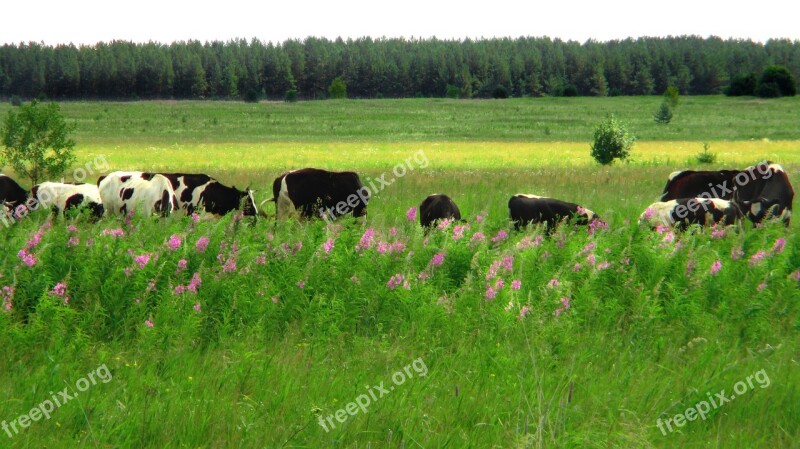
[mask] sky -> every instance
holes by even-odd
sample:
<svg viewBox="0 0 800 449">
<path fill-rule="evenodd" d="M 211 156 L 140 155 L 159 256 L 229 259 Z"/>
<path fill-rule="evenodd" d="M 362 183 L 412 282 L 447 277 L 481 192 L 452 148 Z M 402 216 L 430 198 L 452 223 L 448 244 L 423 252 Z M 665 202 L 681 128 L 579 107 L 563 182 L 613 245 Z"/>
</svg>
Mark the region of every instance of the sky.
<svg viewBox="0 0 800 449">
<path fill-rule="evenodd" d="M 518 1 L 496 0 L 477 2 L 469 1 L 408 0 L 393 2 L 374 0 L 282 1 L 220 0 L 213 2 L 205 0 L 188 1 L 156 0 L 22 0 L 3 3 L 0 24 L 0 43 L 43 42 L 48 45 L 69 44 L 81 45 L 118 40 L 167 43 L 189 40 L 207 41 L 256 38 L 264 42 L 280 42 L 312 36 L 329 38 L 388 37 L 455 39 L 532 36 L 545 36 L 582 42 L 592 39 L 599 41 L 647 36 L 690 35 L 745 39 L 763 42 L 771 38 L 787 38 L 800 41 L 800 0 L 780 0 L 776 2 L 745 2 L 710 0 L 671 0 L 667 1 L 627 0 Z"/>
</svg>

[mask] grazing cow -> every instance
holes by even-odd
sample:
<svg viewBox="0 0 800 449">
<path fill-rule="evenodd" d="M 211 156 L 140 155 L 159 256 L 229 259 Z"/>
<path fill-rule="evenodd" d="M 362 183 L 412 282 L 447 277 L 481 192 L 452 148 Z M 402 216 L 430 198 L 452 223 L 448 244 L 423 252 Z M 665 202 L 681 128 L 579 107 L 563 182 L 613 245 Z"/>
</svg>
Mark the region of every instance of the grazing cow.
<svg viewBox="0 0 800 449">
<path fill-rule="evenodd" d="M 190 214 L 197 210 L 204 210 L 209 213 L 220 215 L 224 215 L 241 207 L 245 216 L 256 216 L 258 212 L 253 195 L 253 191 L 248 188 L 243 191 L 238 190 L 235 186 L 229 187 L 222 184 L 215 179 L 205 174 L 159 173 L 169 179 L 171 183 L 180 207 Z"/>
<path fill-rule="evenodd" d="M 419 207 L 420 215 L 420 222 L 422 226 L 427 228 L 433 226 L 436 221 L 446 219 L 461 220 L 461 214 L 459 209 L 453 200 L 448 196 L 444 194 L 432 194 L 423 200 Z"/>
<path fill-rule="evenodd" d="M 0 174 L 0 203 L 2 203 L 14 210 L 19 205 L 25 204 L 28 198 L 28 192 L 20 186 L 17 182 L 7 175 Z"/>
<path fill-rule="evenodd" d="M 273 187 L 273 199 L 276 203 L 276 219 L 282 219 L 298 215 L 304 218 L 320 217 L 328 221 L 334 220 L 340 216 L 350 213 L 355 217 L 362 217 L 366 215 L 367 203 L 369 199 L 369 189 L 362 186 L 359 176 L 354 172 L 333 172 L 325 170 L 312 168 L 305 168 L 284 173 L 274 180 Z"/>
<path fill-rule="evenodd" d="M 106 210 L 113 214 L 125 214 L 129 211 L 138 210 L 148 214 L 159 214 L 165 217 L 180 207 L 169 179 L 159 174 L 136 172 L 113 172 L 97 180 L 101 197 Z"/>
<path fill-rule="evenodd" d="M 532 223 L 544 223 L 546 232 L 551 233 L 560 221 L 573 219 L 575 224 L 582 225 L 589 225 L 592 221 L 601 219 L 595 213 L 576 204 L 563 201 L 556 199 L 527 194 L 516 194 L 509 201 L 508 205 L 511 219 L 514 223 L 516 231 Z"/>
<path fill-rule="evenodd" d="M 71 209 L 88 209 L 95 218 L 103 217 L 104 209 L 98 187 L 91 184 L 74 184 L 50 182 L 44 182 L 33 187 L 30 194 L 31 198 L 40 206 L 51 207 L 55 214 L 64 214 Z"/>
<path fill-rule="evenodd" d="M 686 229 L 689 225 L 696 224 L 703 226 L 710 226 L 714 224 L 730 225 L 742 218 L 743 214 L 738 204 L 734 202 L 717 198 L 684 198 L 673 200 L 657 202 L 650 205 L 639 217 L 639 224 L 648 224 L 653 228 L 660 226 L 674 226 L 679 229 Z"/>
<path fill-rule="evenodd" d="M 662 194 L 661 202 L 685 198 L 718 198 L 726 200 L 735 200 L 741 204 L 752 203 L 771 203 L 767 217 L 778 217 L 788 225 L 791 214 L 794 191 L 787 175 L 780 165 L 765 161 L 742 170 L 696 171 L 687 171 L 675 172 L 671 174 Z"/>
</svg>

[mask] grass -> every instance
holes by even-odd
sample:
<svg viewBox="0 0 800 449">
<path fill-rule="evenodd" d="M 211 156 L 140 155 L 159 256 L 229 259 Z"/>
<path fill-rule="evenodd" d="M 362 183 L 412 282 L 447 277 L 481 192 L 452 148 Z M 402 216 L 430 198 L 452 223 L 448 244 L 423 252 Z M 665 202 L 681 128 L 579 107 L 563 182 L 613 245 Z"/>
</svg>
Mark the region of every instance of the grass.
<svg viewBox="0 0 800 449">
<path fill-rule="evenodd" d="M 273 177 L 283 170 L 306 165 L 359 170 L 363 179 L 376 178 L 421 150 L 427 161 L 379 192 L 370 203 L 367 224 L 279 223 L 170 217 L 64 222 L 40 212 L 2 231 L 0 261 L 0 287 L 14 287 L 13 298 L 6 289 L 0 314 L 0 389 L 7 400 L 0 402 L 0 421 L 10 422 L 104 364 L 112 376 L 10 438 L 0 429 L 2 447 L 152 447 L 156 448 L 367 447 L 539 448 L 544 447 L 792 447 L 800 431 L 797 359 L 800 246 L 796 219 L 791 227 L 731 228 L 721 238 L 708 230 L 677 235 L 638 228 L 636 218 L 660 193 L 668 173 L 688 165 L 706 141 L 720 157 L 711 167 L 741 166 L 768 158 L 782 163 L 796 186 L 800 177 L 796 99 L 762 102 L 715 97 L 685 98 L 676 113 L 704 121 L 674 138 L 651 122 L 656 97 L 455 102 L 443 100 L 364 101 L 250 105 L 231 103 L 65 103 L 62 110 L 77 120 L 80 161 L 103 155 L 113 169 L 137 168 L 203 171 L 240 186 L 251 183 L 263 200 Z M 516 191 L 543 194 L 581 202 L 609 221 L 609 228 L 593 234 L 563 227 L 553 238 L 509 231 L 506 203 Z M 647 130 L 666 134 L 637 142 L 631 163 L 599 168 L 588 159 L 588 140 L 598 110 L 612 109 Z M 451 194 L 460 206 L 470 227 L 424 234 L 405 214 L 433 191 Z M 734 385 L 762 370 L 769 378 L 699 419 L 663 436 L 657 424 Z M 327 432 L 318 423 L 382 383 L 393 389 Z M 551 134 L 539 140 L 536 130 L 513 127 L 517 116 L 539 117 Z M 370 247 L 357 249 L 367 230 L 375 230 Z M 185 290 L 195 273 L 203 280 L 195 292 Z M 23 248 L 35 256 L 31 268 L 18 255 Z M 391 377 L 416 361 L 405 375 L 400 386 Z M 279 126 L 257 115 L 269 108 Z M 448 113 L 460 116 L 454 125 L 441 117 Z M 203 236 L 210 239 L 206 250 L 195 246 Z M 390 287 L 397 274 L 409 284 Z M 67 304 L 55 286 L 64 282 Z M 114 229 L 125 233 L 119 238 L 101 231 Z M 723 266 L 715 275 L 710 269 L 717 260 Z"/>
</svg>

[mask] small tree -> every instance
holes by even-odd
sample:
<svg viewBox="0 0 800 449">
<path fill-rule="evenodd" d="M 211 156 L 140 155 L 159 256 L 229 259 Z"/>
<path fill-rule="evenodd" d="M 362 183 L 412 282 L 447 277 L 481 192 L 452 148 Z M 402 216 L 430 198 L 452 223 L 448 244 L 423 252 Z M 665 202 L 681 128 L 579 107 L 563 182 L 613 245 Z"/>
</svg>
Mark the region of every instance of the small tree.
<svg viewBox="0 0 800 449">
<path fill-rule="evenodd" d="M 679 105 L 680 99 L 679 95 L 679 91 L 677 87 L 670 85 L 666 89 L 663 95 L 665 100 L 671 108 L 675 108 Z"/>
<path fill-rule="evenodd" d="M 786 67 L 775 65 L 764 69 L 759 82 L 759 86 L 772 83 L 776 84 L 779 92 L 779 96 L 792 96 L 796 95 L 796 82 L 793 75 Z M 759 91 L 764 92 L 773 93 L 774 87 L 770 87 L 766 89 L 759 89 L 758 94 L 762 96 Z M 766 96 L 773 96 L 771 95 L 763 95 Z"/>
<path fill-rule="evenodd" d="M 704 141 L 703 146 L 703 152 L 696 154 L 695 158 L 698 163 L 703 164 L 710 164 L 715 163 L 717 159 L 717 154 L 709 152 L 710 144 Z"/>
<path fill-rule="evenodd" d="M 670 123 L 673 117 L 673 113 L 669 103 L 666 99 L 661 103 L 660 109 L 657 112 L 653 114 L 655 122 L 661 124 L 666 124 Z"/>
<path fill-rule="evenodd" d="M 338 99 L 343 99 L 347 98 L 347 94 L 345 81 L 340 77 L 336 77 L 331 83 L 328 89 L 331 98 Z"/>
<path fill-rule="evenodd" d="M 612 164 L 616 158 L 623 160 L 627 158 L 635 141 L 635 137 L 628 132 L 623 124 L 621 124 L 613 115 L 605 121 L 597 125 L 594 134 L 594 141 L 591 147 L 591 154 L 594 159 L 601 164 L 606 165 Z"/>
<path fill-rule="evenodd" d="M 35 100 L 19 107 L 18 111 L 10 110 L 5 120 L 2 132 L 3 149 L 1 155 L 3 165 L 10 165 L 17 173 L 30 179 L 33 184 L 38 184 L 42 179 L 60 177 L 75 160 L 73 152 L 75 141 L 68 136 L 76 127 L 68 125 L 60 112 L 60 108 L 55 102 L 44 105 Z"/>
<path fill-rule="evenodd" d="M 734 77 L 725 91 L 725 95 L 730 96 L 747 96 L 755 94 L 757 83 L 757 79 L 755 74 L 751 73 L 749 74 L 739 74 Z"/>
<path fill-rule="evenodd" d="M 296 89 L 292 88 L 288 89 L 285 93 L 284 100 L 286 102 L 296 102 L 298 99 L 298 93 Z"/>
</svg>

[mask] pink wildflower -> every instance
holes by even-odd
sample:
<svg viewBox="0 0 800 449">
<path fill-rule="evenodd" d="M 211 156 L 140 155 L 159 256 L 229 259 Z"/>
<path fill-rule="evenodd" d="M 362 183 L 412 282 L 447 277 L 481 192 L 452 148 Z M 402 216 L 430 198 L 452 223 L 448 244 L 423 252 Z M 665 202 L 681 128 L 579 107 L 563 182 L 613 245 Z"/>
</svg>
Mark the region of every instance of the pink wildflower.
<svg viewBox="0 0 800 449">
<path fill-rule="evenodd" d="M 145 321 L 145 325 L 150 328 L 154 327 L 154 324 L 152 320 L 152 317 L 150 317 Z"/>
<path fill-rule="evenodd" d="M 140 269 L 142 269 L 149 263 L 151 256 L 151 255 L 146 253 L 135 257 L 134 261 L 139 265 Z"/>
<path fill-rule="evenodd" d="M 71 236 L 68 241 L 67 244 L 68 248 L 70 246 L 77 246 L 80 242 L 79 238 L 75 236 Z"/>
<path fill-rule="evenodd" d="M 595 270 L 602 270 L 606 269 L 610 267 L 610 263 L 607 261 L 603 261 L 605 262 L 598 263 L 595 268 L 597 269 Z"/>
<path fill-rule="evenodd" d="M 125 233 L 124 234 L 124 230 L 120 228 L 121 229 L 106 229 L 102 231 L 102 235 L 109 235 L 113 237 L 123 237 Z"/>
<path fill-rule="evenodd" d="M 173 234 L 169 239 L 167 243 L 168 248 L 173 251 L 177 250 L 180 246 L 182 242 L 181 238 L 177 234 Z"/>
<path fill-rule="evenodd" d="M 201 236 L 196 243 L 195 247 L 197 252 L 200 253 L 204 253 L 206 250 L 209 243 L 209 238 L 205 236 Z"/>
<path fill-rule="evenodd" d="M 795 270 L 790 276 L 790 278 L 796 281 L 800 281 L 800 270 Z"/>
<path fill-rule="evenodd" d="M 331 238 L 329 238 L 322 246 L 326 255 L 330 254 L 330 253 L 333 249 L 335 245 L 335 240 Z"/>
<path fill-rule="evenodd" d="M 199 287 L 202 283 L 202 280 L 199 274 L 200 273 L 195 272 L 187 287 L 188 290 L 193 292 L 196 293 Z"/>
<path fill-rule="evenodd" d="M 266 265 L 266 255 L 263 251 L 256 259 L 256 264 L 262 265 Z"/>
<path fill-rule="evenodd" d="M 710 236 L 712 237 L 710 238 L 721 238 L 725 236 L 725 228 L 721 228 L 712 231 Z"/>
<path fill-rule="evenodd" d="M 560 284 L 558 280 L 558 279 L 553 278 L 555 279 L 552 279 L 548 282 L 547 287 L 552 288 L 557 288 L 559 285 Z"/>
<path fill-rule="evenodd" d="M 296 284 L 298 288 L 303 289 L 304 289 L 305 285 L 305 281 L 301 281 L 303 280 L 299 281 L 298 280 L 297 284 Z"/>
<path fill-rule="evenodd" d="M 575 263 L 572 270 L 576 272 L 581 270 L 582 269 L 582 265 L 579 263 Z"/>
<path fill-rule="evenodd" d="M 198 302 L 197 301 L 193 307 L 196 312 L 199 313 L 201 312 L 201 304 Z"/>
<path fill-rule="evenodd" d="M 18 253 L 17 255 L 29 268 L 34 266 L 36 263 L 36 259 L 33 253 L 29 253 L 26 249 L 21 249 Z"/>
<path fill-rule="evenodd" d="M 406 214 L 406 218 L 410 221 L 415 221 L 416 219 L 417 210 L 416 207 L 413 207 L 409 209 Z"/>
<path fill-rule="evenodd" d="M 490 240 L 494 243 L 497 243 L 501 242 L 507 238 L 508 237 L 508 233 L 507 232 L 503 230 L 499 230 L 495 236 Z"/>
<path fill-rule="evenodd" d="M 526 305 L 522 307 L 520 311 L 519 316 L 520 319 L 524 319 L 531 309 L 530 308 L 528 305 Z"/>
<path fill-rule="evenodd" d="M 78 230 L 77 226 L 73 225 L 68 225 L 67 228 L 68 231 L 74 232 L 78 231 Z"/>
<path fill-rule="evenodd" d="M 178 295 L 182 294 L 185 292 L 186 288 L 186 286 L 182 285 L 177 285 L 174 289 L 174 293 Z"/>
<path fill-rule="evenodd" d="M 487 215 L 488 215 L 486 211 L 481 211 L 481 213 L 476 216 L 476 222 L 480 223 L 484 221 L 486 216 Z"/>
<path fill-rule="evenodd" d="M 467 227 L 466 225 L 457 225 L 453 227 L 453 232 L 452 239 L 455 240 L 459 240 L 462 238 Z"/>
<path fill-rule="evenodd" d="M 440 266 L 443 264 L 444 258 L 445 257 L 444 253 L 436 253 L 438 254 L 434 255 L 430 263 L 433 266 Z"/>
<path fill-rule="evenodd" d="M 731 259 L 736 260 L 740 259 L 743 255 L 744 257 L 744 252 L 741 247 L 735 247 L 731 249 Z"/>
<path fill-rule="evenodd" d="M 451 224 L 452 224 L 454 220 L 450 218 L 445 218 L 441 220 L 437 226 L 438 230 L 442 230 L 446 228 Z"/>
<path fill-rule="evenodd" d="M 470 240 L 470 242 L 481 242 L 485 240 L 485 237 L 483 233 L 481 232 L 477 232 L 473 234 Z"/>
<path fill-rule="evenodd" d="M 181 272 L 187 268 L 187 265 L 188 263 L 186 259 L 182 259 L 178 261 L 177 267 L 176 274 Z"/>
<path fill-rule="evenodd" d="M 14 286 L 4 286 L 0 292 L 0 297 L 2 297 L 2 306 L 5 312 L 9 312 L 13 307 Z"/>
<path fill-rule="evenodd" d="M 487 289 L 485 295 L 485 299 L 490 300 L 495 298 L 497 293 L 497 291 L 489 285 L 487 285 Z"/>
<path fill-rule="evenodd" d="M 713 275 L 717 275 L 717 274 L 720 270 L 722 268 L 722 264 L 720 260 L 716 260 L 712 265 L 710 269 L 710 274 Z"/>
<path fill-rule="evenodd" d="M 571 305 L 569 299 L 563 296 L 560 300 L 562 304 L 563 305 L 554 312 L 555 316 L 558 316 L 563 312 L 569 309 Z"/>
<path fill-rule="evenodd" d="M 784 250 L 785 244 L 786 242 L 784 238 L 778 238 L 775 242 L 772 248 L 772 252 L 775 253 L 782 253 Z"/>
<path fill-rule="evenodd" d="M 767 286 L 766 282 L 761 282 L 757 287 L 757 291 L 762 292 Z"/>
<path fill-rule="evenodd" d="M 765 251 L 761 250 L 760 250 L 752 256 L 751 255 L 750 262 L 749 261 L 750 266 L 754 266 L 756 265 L 766 258 L 768 255 Z"/>
<path fill-rule="evenodd" d="M 198 223 L 200 218 L 200 216 L 196 213 L 192 213 L 191 218 L 193 222 L 194 223 Z"/>
<path fill-rule="evenodd" d="M 514 290 L 519 290 L 521 287 L 521 281 L 517 279 L 514 279 L 511 284 L 511 288 Z"/>
<path fill-rule="evenodd" d="M 396 274 L 391 277 L 387 283 L 387 287 L 391 290 L 394 290 L 397 286 L 402 284 L 404 280 L 404 276 L 401 274 Z"/>
<path fill-rule="evenodd" d="M 375 230 L 369 227 L 364 233 L 355 248 L 357 252 L 358 251 L 369 249 L 373 243 L 374 239 Z"/>
</svg>

